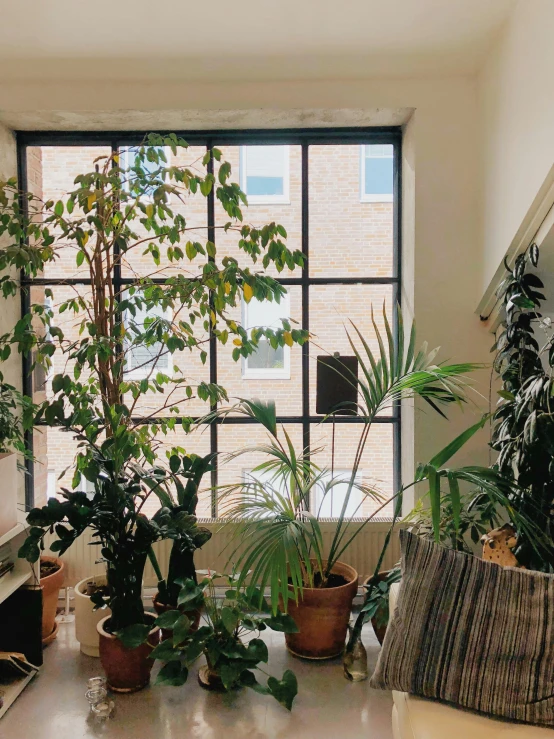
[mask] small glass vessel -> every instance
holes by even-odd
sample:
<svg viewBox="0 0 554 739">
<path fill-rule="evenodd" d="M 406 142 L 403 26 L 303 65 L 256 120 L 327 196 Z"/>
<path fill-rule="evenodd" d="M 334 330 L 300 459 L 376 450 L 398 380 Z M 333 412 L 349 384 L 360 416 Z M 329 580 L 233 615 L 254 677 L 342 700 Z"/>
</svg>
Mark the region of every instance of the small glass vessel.
<svg viewBox="0 0 554 739">
<path fill-rule="evenodd" d="M 368 679 L 367 653 L 362 641 L 360 635 L 352 639 L 352 627 L 349 626 L 349 638 L 345 647 L 343 658 L 343 668 L 345 678 L 353 682 L 358 682 Z"/>
</svg>

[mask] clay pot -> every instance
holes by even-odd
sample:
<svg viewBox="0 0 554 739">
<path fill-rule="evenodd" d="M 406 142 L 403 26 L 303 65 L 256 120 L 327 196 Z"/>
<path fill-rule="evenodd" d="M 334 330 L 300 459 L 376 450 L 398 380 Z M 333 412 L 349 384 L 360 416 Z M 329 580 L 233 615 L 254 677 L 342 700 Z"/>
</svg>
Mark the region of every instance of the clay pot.
<svg viewBox="0 0 554 739">
<path fill-rule="evenodd" d="M 226 692 L 221 678 L 209 664 L 206 664 L 199 669 L 198 674 L 198 682 L 200 686 L 207 690 L 221 692 Z"/>
<path fill-rule="evenodd" d="M 51 556 L 44 555 L 40 558 L 42 562 L 56 563 L 60 569 L 45 577 L 41 577 L 40 581 L 43 597 L 42 622 L 42 636 L 43 646 L 54 640 L 57 634 L 57 628 L 56 616 L 59 596 L 59 592 L 64 583 L 65 571 L 65 565 L 61 559 Z"/>
<path fill-rule="evenodd" d="M 358 588 L 358 574 L 354 568 L 338 561 L 333 568 L 331 574 L 340 575 L 346 580 L 345 584 L 337 587 L 321 588 L 304 588 L 297 605 L 294 601 L 289 601 L 288 612 L 297 624 L 299 632 L 285 635 L 288 650 L 295 656 L 316 660 L 333 658 L 343 653 L 352 604 Z"/>
<path fill-rule="evenodd" d="M 87 584 L 91 582 L 98 586 L 107 585 L 107 580 L 105 575 L 98 575 L 85 578 L 76 585 L 74 590 L 75 596 L 75 634 L 77 639 L 80 643 L 80 649 L 83 654 L 94 657 L 99 657 L 99 635 L 97 629 L 97 624 L 103 619 L 111 615 L 110 609 L 106 608 L 94 610 L 94 605 L 91 601 L 90 596 L 86 594 Z"/>
<path fill-rule="evenodd" d="M 191 622 L 190 631 L 193 632 L 197 631 L 200 623 L 201 615 L 201 609 L 195 609 L 190 611 L 183 611 L 183 614 L 187 616 Z M 157 601 L 158 593 L 152 597 L 153 606 L 157 614 L 160 615 L 170 610 L 177 610 L 172 606 Z M 172 637 L 172 630 L 168 629 L 161 629 L 161 639 L 164 640 Z"/>
<path fill-rule="evenodd" d="M 107 616 L 97 623 L 99 638 L 99 654 L 101 663 L 107 678 L 108 686 L 112 691 L 120 693 L 130 693 L 143 689 L 149 682 L 153 661 L 149 659 L 150 654 L 159 641 L 160 632 L 158 627 L 154 626 L 149 633 L 148 642 L 132 649 L 126 648 L 116 636 L 106 631 L 105 627 L 111 616 Z M 153 622 L 155 617 L 149 613 L 144 615 Z"/>
</svg>

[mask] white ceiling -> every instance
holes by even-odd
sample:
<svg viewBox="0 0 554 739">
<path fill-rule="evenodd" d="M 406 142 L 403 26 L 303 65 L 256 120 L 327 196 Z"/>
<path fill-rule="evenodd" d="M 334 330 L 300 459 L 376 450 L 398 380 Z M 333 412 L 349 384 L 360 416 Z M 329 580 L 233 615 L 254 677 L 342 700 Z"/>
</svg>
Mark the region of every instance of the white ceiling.
<svg viewBox="0 0 554 739">
<path fill-rule="evenodd" d="M 209 0 L 203 3 L 192 0 L 167 0 L 158 4 L 149 0 L 96 0 L 92 4 L 79 0 L 1 0 L 0 57 L 3 78 L 18 79 L 65 78 L 112 79 L 179 78 L 202 79 L 249 78 L 298 76 L 300 69 L 304 78 L 383 75 L 406 76 L 423 73 L 472 73 L 517 0 Z"/>
</svg>

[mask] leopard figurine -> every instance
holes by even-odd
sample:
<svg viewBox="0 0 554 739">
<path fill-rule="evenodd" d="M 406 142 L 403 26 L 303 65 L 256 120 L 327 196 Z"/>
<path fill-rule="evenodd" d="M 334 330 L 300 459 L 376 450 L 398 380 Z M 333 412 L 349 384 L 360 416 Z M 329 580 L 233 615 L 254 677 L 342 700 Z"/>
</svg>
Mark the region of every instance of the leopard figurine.
<svg viewBox="0 0 554 739">
<path fill-rule="evenodd" d="M 513 551 L 517 544 L 517 536 L 514 527 L 510 524 L 505 524 L 502 527 L 492 530 L 480 538 L 483 545 L 483 560 L 490 561 L 495 563 L 503 567 L 516 567 L 524 569 L 526 568 L 519 563 Z"/>
</svg>

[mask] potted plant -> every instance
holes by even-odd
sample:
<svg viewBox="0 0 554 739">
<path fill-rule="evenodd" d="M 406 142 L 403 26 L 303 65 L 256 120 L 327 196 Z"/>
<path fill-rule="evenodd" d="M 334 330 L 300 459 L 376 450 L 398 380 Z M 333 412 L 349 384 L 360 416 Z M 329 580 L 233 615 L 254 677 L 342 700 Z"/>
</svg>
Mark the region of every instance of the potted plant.
<svg viewBox="0 0 554 739">
<path fill-rule="evenodd" d="M 292 671 L 286 670 L 281 680 L 269 675 L 264 685 L 259 682 L 254 671 L 263 671 L 260 665 L 268 662 L 268 650 L 264 641 L 258 635 L 267 628 L 286 633 L 295 632 L 296 626 L 289 616 L 279 613 L 275 615 L 261 593 L 255 586 L 239 587 L 235 576 L 222 576 L 215 573 L 207 575 L 198 585 L 194 580 L 183 580 L 179 598 L 179 609 L 169 610 L 157 617 L 156 623 L 159 627 L 170 630 L 173 637 L 160 643 L 151 654 L 151 659 L 158 659 L 164 663 L 158 674 L 156 684 L 181 686 L 187 681 L 191 667 L 203 653 L 207 663 L 197 672 L 200 686 L 210 690 L 230 691 L 237 688 L 248 687 L 259 693 L 270 695 L 290 711 L 298 689 L 296 677 Z M 194 630 L 186 612 L 193 604 L 204 609 L 205 624 Z M 224 598 L 218 598 L 214 584 L 219 578 L 227 589 Z"/>
<path fill-rule="evenodd" d="M 353 599 L 358 587 L 358 573 L 339 559 L 360 532 L 389 502 L 398 499 L 400 491 L 387 501 L 369 486 L 357 483 L 357 473 L 371 426 L 377 414 L 404 398 L 418 396 L 429 402 L 437 410 L 441 404 L 463 401 L 465 393 L 464 376 L 477 366 L 470 364 L 435 364 L 436 351 L 428 353 L 425 345 L 419 352 L 415 352 L 415 327 L 408 332 L 409 342 L 404 344 L 404 330 L 401 313 L 397 312 L 398 342 L 394 342 L 387 316 L 383 310 L 387 338 L 384 342 L 374 320 L 375 336 L 381 355 L 376 359 L 363 336 L 353 327 L 361 346 L 360 350 L 348 332 L 348 339 L 362 369 L 361 378 L 345 369 L 345 375 L 358 391 L 361 401 L 354 410 L 364 419 L 344 500 L 330 547 L 324 549 L 318 510 L 310 510 L 317 493 L 323 501 L 338 484 L 344 485 L 344 480 L 317 466 L 313 450 L 296 451 L 284 428 L 280 437 L 276 421 L 275 405 L 249 401 L 242 401 L 242 411 L 262 424 L 268 432 L 268 444 L 254 449 L 238 450 L 232 458 L 254 450 L 265 455 L 265 460 L 253 471 L 264 471 L 266 479 L 262 482 L 253 478 L 227 487 L 223 493 L 225 519 L 236 524 L 240 543 L 232 554 L 238 569 L 245 573 L 250 571 L 253 581 L 271 589 L 272 605 L 275 611 L 280 607 L 291 614 L 299 628 L 298 633 L 287 635 L 287 646 L 292 653 L 305 658 L 324 659 L 336 656 L 343 650 Z M 358 524 L 351 521 L 359 514 L 360 504 L 351 516 L 346 514 L 350 497 L 355 489 L 379 502 L 377 510 Z"/>
<path fill-rule="evenodd" d="M 97 628 L 98 623 L 112 612 L 106 606 L 98 607 L 92 599 L 93 595 L 100 594 L 105 602 L 109 596 L 106 573 L 85 578 L 75 585 L 74 594 L 75 636 L 80 645 L 80 651 L 87 656 L 99 657 L 99 634 Z"/>
<path fill-rule="evenodd" d="M 63 585 L 65 574 L 65 566 L 62 560 L 56 557 L 45 555 L 40 556 L 40 585 L 42 592 L 42 642 L 43 646 L 50 644 L 57 636 L 59 626 L 56 617 L 59 598 L 59 592 Z"/>
<path fill-rule="evenodd" d="M 158 614 L 177 608 L 179 594 L 181 590 L 180 582 L 185 579 L 197 582 L 196 570 L 194 563 L 194 552 L 211 538 L 211 533 L 206 527 L 197 527 L 192 536 L 175 538 L 172 544 L 168 566 L 167 577 L 163 578 L 157 559 L 153 551 L 149 555 L 158 579 L 158 591 L 153 598 L 153 605 Z M 173 473 L 180 472 L 187 484 L 182 483 L 177 475 L 175 479 L 175 498 L 164 499 L 165 506 L 176 514 L 183 513 L 195 516 L 198 499 L 198 492 L 203 476 L 212 469 L 213 454 L 202 457 L 196 455 L 184 456 L 180 458 L 176 455 L 170 458 L 170 466 Z M 187 612 L 193 629 L 198 627 L 200 619 L 200 608 L 193 608 Z"/>
<path fill-rule="evenodd" d="M 142 598 L 143 571 L 153 543 L 163 538 L 194 539 L 197 527 L 195 516 L 162 507 L 150 520 L 140 512 L 150 495 L 156 495 L 162 500 L 166 499 L 174 473 L 169 474 L 161 467 L 146 468 L 134 462 L 133 435 L 122 422 L 115 410 L 112 415 L 111 436 L 97 447 L 92 447 L 88 466 L 83 470 L 88 479 L 94 479 L 95 493 L 91 498 L 84 493 L 63 490 L 63 502 L 51 497 L 46 506 L 32 510 L 27 518 L 32 527 L 19 553 L 30 561 L 37 561 L 46 533 L 55 534 L 57 538 L 50 544 L 50 549 L 63 554 L 87 527 L 93 530 L 93 537 L 107 566 L 107 596 L 99 589 L 89 597 L 97 607 L 108 606 L 112 612 L 98 623 L 100 658 L 112 689 L 123 692 L 141 689 L 148 681 L 151 664 L 148 660 L 149 650 L 145 644 L 135 652 L 126 650 L 117 636 L 124 629 L 153 623 L 154 617 L 145 613 Z M 152 626 L 149 645 L 154 645 L 158 636 L 158 629 Z"/>
</svg>

